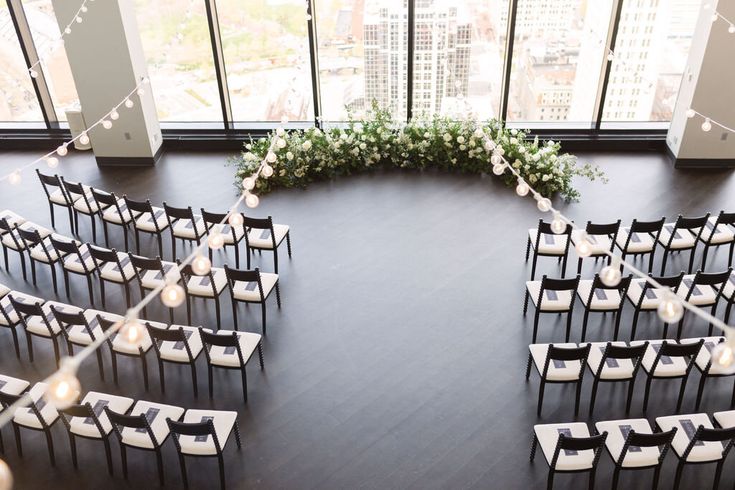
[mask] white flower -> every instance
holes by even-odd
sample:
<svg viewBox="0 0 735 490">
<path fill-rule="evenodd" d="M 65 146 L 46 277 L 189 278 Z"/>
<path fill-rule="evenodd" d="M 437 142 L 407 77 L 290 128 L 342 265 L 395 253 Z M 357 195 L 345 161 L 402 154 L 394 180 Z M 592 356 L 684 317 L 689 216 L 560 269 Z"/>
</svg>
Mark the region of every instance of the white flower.
<svg viewBox="0 0 735 490">
<path fill-rule="evenodd" d="M 252 145 L 249 143 L 245 145 L 245 147 L 247 150 L 251 150 L 252 149 Z"/>
<path fill-rule="evenodd" d="M 542 181 L 547 181 L 551 179 L 551 175 L 547 174 L 545 174 L 544 176 L 543 174 Z"/>
<path fill-rule="evenodd" d="M 532 156 L 533 161 L 537 162 L 541 159 L 541 155 L 537 153 Z"/>
<path fill-rule="evenodd" d="M 364 143 L 360 143 L 359 147 L 361 150 L 365 150 L 367 147 L 368 146 Z"/>
<path fill-rule="evenodd" d="M 349 137 L 348 136 L 346 133 L 342 132 L 340 135 L 340 139 L 345 140 Z"/>
<path fill-rule="evenodd" d="M 281 169 L 279 172 L 279 174 L 281 177 L 285 176 L 286 172 L 286 170 L 285 169 Z"/>
<path fill-rule="evenodd" d="M 467 146 L 463 144 L 462 145 L 461 144 L 459 148 L 461 151 L 465 151 L 467 147 L 465 147 Z"/>
<path fill-rule="evenodd" d="M 551 155 L 550 160 L 553 162 L 557 161 L 557 155 Z"/>
<path fill-rule="evenodd" d="M 538 180 L 535 174 L 531 174 L 528 180 L 531 182 L 529 183 L 534 183 Z"/>
<path fill-rule="evenodd" d="M 457 142 L 461 144 L 465 142 L 465 140 L 464 136 L 461 135 L 457 137 Z"/>
<path fill-rule="evenodd" d="M 448 133 L 445 133 L 443 136 L 444 141 L 446 142 L 450 142 L 452 140 L 452 136 Z"/>
<path fill-rule="evenodd" d="M 352 154 L 356 156 L 359 155 L 359 149 L 357 148 L 353 148 L 351 152 Z"/>
<path fill-rule="evenodd" d="M 524 154 L 526 151 L 525 147 L 521 146 L 517 149 L 518 153 Z"/>
<path fill-rule="evenodd" d="M 312 144 L 310 140 L 307 140 L 302 143 L 302 148 L 306 151 L 307 151 L 312 148 Z"/>
<path fill-rule="evenodd" d="M 279 137 L 282 137 L 285 133 L 284 129 L 280 127 L 278 128 L 277 128 L 276 132 Z"/>
<path fill-rule="evenodd" d="M 518 133 L 519 132 L 515 129 L 511 129 L 510 132 L 510 133 L 512 136 L 516 136 Z"/>
<path fill-rule="evenodd" d="M 357 133 L 359 134 L 363 132 L 363 130 L 361 126 L 356 126 L 354 129 L 355 133 Z"/>
<path fill-rule="evenodd" d="M 473 133 L 475 137 L 480 138 L 483 136 L 483 132 L 481 128 L 477 128 Z"/>
<path fill-rule="evenodd" d="M 476 143 L 474 139 L 469 141 L 469 146 L 473 148 L 476 146 Z"/>
<path fill-rule="evenodd" d="M 549 140 L 547 143 L 547 146 L 553 146 L 555 144 L 553 140 Z"/>
<path fill-rule="evenodd" d="M 521 167 L 522 163 L 520 160 L 516 159 L 512 165 L 513 167 L 517 169 Z"/>
<path fill-rule="evenodd" d="M 429 132 L 425 132 L 423 136 L 423 137 L 427 139 L 430 138 L 430 134 Z"/>
<path fill-rule="evenodd" d="M 286 153 L 286 157 L 288 161 L 292 160 L 294 157 L 293 153 L 289 151 Z"/>
<path fill-rule="evenodd" d="M 340 141 L 336 141 L 334 144 L 335 149 L 339 149 L 341 147 L 341 143 Z"/>
<path fill-rule="evenodd" d="M 511 145 L 515 145 L 519 142 L 518 141 L 515 137 L 511 137 L 509 140 L 509 141 Z"/>
</svg>

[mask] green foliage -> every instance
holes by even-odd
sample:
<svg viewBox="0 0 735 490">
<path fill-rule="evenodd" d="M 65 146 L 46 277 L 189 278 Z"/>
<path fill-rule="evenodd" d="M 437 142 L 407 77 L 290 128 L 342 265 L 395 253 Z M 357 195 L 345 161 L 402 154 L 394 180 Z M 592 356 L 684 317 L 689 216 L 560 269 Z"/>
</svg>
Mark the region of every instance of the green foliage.
<svg viewBox="0 0 735 490">
<path fill-rule="evenodd" d="M 558 142 L 526 139 L 526 132 L 506 128 L 498 121 L 479 122 L 472 120 L 456 120 L 441 116 L 411 121 L 408 125 L 393 121 L 390 111 L 374 106 L 363 121 L 350 117 L 345 127 L 324 129 L 310 128 L 304 131 L 276 132 L 269 138 L 250 141 L 242 154 L 231 160 L 237 168 L 236 177 L 238 187 L 243 178 L 252 175 L 268 152 L 272 138 L 279 136 L 286 142 L 284 147 L 275 149 L 277 160 L 273 165 L 274 175 L 268 179 L 258 178 L 256 192 L 262 194 L 279 187 L 306 187 L 310 182 L 328 179 L 378 167 L 394 167 L 410 169 L 434 168 L 447 171 L 478 174 L 491 172 L 490 158 L 495 144 L 502 149 L 504 156 L 537 191 L 548 197 L 558 194 L 567 201 L 578 201 L 580 195 L 571 182 L 575 176 L 606 181 L 604 173 L 596 166 L 578 163 L 575 155 L 559 154 L 560 146 Z M 507 185 L 514 186 L 517 182 L 507 170 L 501 177 Z"/>
</svg>

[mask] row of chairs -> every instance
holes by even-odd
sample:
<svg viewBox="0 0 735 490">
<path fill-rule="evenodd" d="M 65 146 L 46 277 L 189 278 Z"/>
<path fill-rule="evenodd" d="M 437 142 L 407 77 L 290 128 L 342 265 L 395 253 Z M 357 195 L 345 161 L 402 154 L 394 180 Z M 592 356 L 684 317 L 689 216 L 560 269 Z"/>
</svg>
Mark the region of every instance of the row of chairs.
<svg viewBox="0 0 735 490">
<path fill-rule="evenodd" d="M 106 307 L 105 286 L 107 282 L 123 286 L 128 307 L 132 304 L 130 287 L 133 281 L 137 282 L 141 299 L 148 292 L 165 283 L 167 274 L 181 264 L 178 260 L 174 263 L 164 261 L 159 258 L 148 258 L 84 243 L 53 233 L 49 230 L 27 221 L 19 224 L 17 219 L 6 212 L 0 215 L 0 231 L 5 231 L 0 240 L 5 254 L 6 270 L 8 269 L 8 249 L 17 252 L 20 256 L 24 278 L 26 278 L 25 256 L 27 252 L 30 263 L 33 283 L 36 284 L 36 262 L 50 267 L 54 291 L 58 293 L 56 264 L 61 264 L 66 294 L 71 300 L 69 274 L 82 276 L 86 279 L 90 303 L 95 306 L 94 278 L 99 284 L 102 307 Z M 266 332 L 266 301 L 274 291 L 279 309 L 281 305 L 278 274 L 249 270 L 213 267 L 206 275 L 196 275 L 190 265 L 186 264 L 181 271 L 186 298 L 188 323 L 191 323 L 191 299 L 196 298 L 215 300 L 217 327 L 221 328 L 220 297 L 226 287 L 230 291 L 235 327 L 237 331 L 237 303 L 261 304 L 263 332 Z M 174 316 L 173 308 L 169 308 L 171 324 Z"/>
<path fill-rule="evenodd" d="M 696 250 L 699 243 L 704 244 L 701 267 L 705 271 L 709 248 L 730 245 L 728 265 L 732 265 L 733 255 L 735 248 L 735 213 L 726 213 L 722 211 L 716 216 L 712 216 L 708 213 L 700 217 L 684 217 L 679 215 L 676 221 L 667 223 L 665 218 L 653 221 L 644 221 L 634 220 L 629 227 L 621 227 L 620 219 L 613 223 L 601 224 L 586 222 L 585 233 L 592 247 L 591 258 L 603 258 L 618 249 L 623 260 L 628 256 L 641 257 L 648 256 L 648 272 L 652 273 L 655 254 L 658 247 L 664 249 L 660 274 L 664 275 L 669 255 L 674 252 L 690 251 L 688 273 L 692 272 Z M 526 257 L 527 262 L 533 250 L 531 280 L 535 278 L 538 257 L 552 257 L 563 263 L 561 277 L 565 277 L 567 261 L 570 245 L 576 246 L 583 236 L 580 230 L 573 230 L 571 225 L 567 225 L 564 231 L 558 234 L 554 232 L 550 224 L 540 219 L 537 227 L 528 230 Z M 584 257 L 578 257 L 577 273 L 581 272 Z"/>
<path fill-rule="evenodd" d="M 646 384 L 643 402 L 643 413 L 647 411 L 650 389 L 653 380 L 681 380 L 676 410 L 681 408 L 687 382 L 694 365 L 701 374 L 694 410 L 699 410 L 707 378 L 734 376 L 735 373 L 712 364 L 711 353 L 717 344 L 725 341 L 725 337 L 705 337 L 676 340 L 659 340 L 624 342 L 611 342 L 548 344 L 530 344 L 525 378 L 530 379 L 532 365 L 540 377 L 537 413 L 540 417 L 546 384 L 576 384 L 575 415 L 579 412 L 580 396 L 586 367 L 591 372 L 593 379 L 589 408 L 589 415 L 593 413 L 599 383 L 629 383 L 625 413 L 629 413 L 638 372 L 641 366 L 646 377 Z M 730 405 L 735 407 L 735 385 Z"/>
<path fill-rule="evenodd" d="M 172 261 L 177 258 L 176 245 L 178 239 L 186 243 L 195 242 L 198 246 L 206 236 L 216 232 L 224 234 L 224 246 L 234 247 L 236 268 L 240 266 L 239 250 L 240 244 L 244 239 L 248 270 L 250 266 L 251 251 L 273 251 L 274 269 L 278 273 L 278 248 L 285 240 L 289 259 L 292 255 L 289 225 L 274 224 L 272 218 L 254 218 L 243 215 L 243 224 L 236 226 L 221 224 L 228 214 L 209 212 L 201 208 L 201 214 L 195 214 L 191 206 L 183 208 L 171 207 L 165 201 L 162 208 L 153 206 L 149 200 L 139 201 L 125 196 L 119 197 L 115 194 L 78 183 L 70 182 L 58 175 L 46 175 L 37 170 L 38 176 L 48 200 L 52 225 L 55 230 L 54 206 L 65 208 L 69 211 L 70 226 L 75 235 L 79 237 L 79 214 L 90 216 L 93 238 L 96 243 L 96 219 L 100 220 L 103 226 L 105 245 L 109 247 L 108 225 L 122 227 L 126 251 L 128 247 L 128 236 L 132 231 L 135 235 L 136 253 L 140 254 L 140 233 L 151 235 L 157 239 L 159 256 L 163 257 L 163 234 L 168 229 L 170 233 Z"/>
<path fill-rule="evenodd" d="M 214 457 L 218 458 L 221 488 L 225 490 L 224 451 L 233 433 L 239 450 L 242 446 L 236 412 L 228 411 L 185 409 L 180 407 L 92 391 L 88 392 L 80 402 L 60 411 L 43 397 L 48 387 L 44 382 L 37 383 L 28 390 L 30 382 L 0 374 L 0 403 L 5 411 L 26 393 L 30 396 L 30 403 L 27 407 L 15 409 L 12 421 L 18 455 L 23 456 L 20 428 L 43 432 L 46 438 L 51 465 L 55 467 L 56 461 L 52 433 L 52 429 L 60 420 L 65 427 L 69 438 L 73 467 L 78 469 L 77 438 L 103 442 L 109 474 L 114 475 L 110 441 L 114 431 L 120 447 L 123 476 L 128 478 L 127 449 L 135 449 L 155 452 L 160 484 L 164 485 L 164 472 L 162 447 L 170 435 L 177 449 L 184 486 L 189 488 L 184 457 Z M 0 432 L 0 449 L 5 452 Z"/>
<path fill-rule="evenodd" d="M 530 299 L 535 309 L 532 343 L 536 343 L 540 314 L 567 314 L 565 343 L 570 341 L 572 316 L 577 297 L 584 308 L 581 336 L 581 341 L 585 341 L 588 318 L 591 313 L 612 313 L 616 314 L 613 341 L 618 339 L 621 314 L 626 301 L 632 305 L 634 312 L 630 335 L 631 341 L 635 338 L 640 312 L 656 312 L 663 298 L 665 292 L 651 286 L 649 282 L 642 278 L 624 277 L 616 286 L 608 286 L 604 284 L 599 275 L 595 274 L 592 280 L 581 280 L 579 275 L 566 279 L 550 278 L 544 275 L 540 281 L 527 281 L 524 300 L 523 315 L 527 313 Z M 735 273 L 729 268 L 725 271 L 708 273 L 699 271 L 695 274 L 680 274 L 673 276 L 651 277 L 661 285 L 670 289 L 679 297 L 701 308 L 710 308 L 712 315 L 716 314 L 720 300 L 727 302 L 723 321 L 728 322 L 733 304 L 735 304 Z M 682 317 L 677 326 L 677 339 L 681 337 L 683 327 L 684 317 Z M 663 337 L 667 336 L 669 324 L 664 324 Z M 712 324 L 707 335 L 712 335 Z"/>
<path fill-rule="evenodd" d="M 247 402 L 247 379 L 246 366 L 257 350 L 261 370 L 263 366 L 262 336 L 256 333 L 221 330 L 215 333 L 211 330 L 200 327 L 173 325 L 151 321 L 143 321 L 147 330 L 138 345 L 132 345 L 115 333 L 107 341 L 111 359 L 114 382 L 118 386 L 117 355 L 138 358 L 142 365 L 145 390 L 149 388 L 147 361 L 147 354 L 151 349 L 155 351 L 159 369 L 161 391 L 165 392 L 164 364 L 190 365 L 194 395 L 198 395 L 196 362 L 203 352 L 207 362 L 210 399 L 213 395 L 213 368 L 240 370 L 244 401 Z M 57 365 L 60 360 L 60 342 L 66 342 L 68 355 L 73 355 L 75 347 L 86 347 L 102 336 L 112 327 L 123 320 L 123 316 L 92 309 L 83 309 L 72 305 L 49 301 L 2 287 L 0 305 L 0 325 L 10 329 L 14 339 L 16 355 L 20 360 L 20 351 L 16 326 L 23 325 L 26 336 L 29 360 L 34 362 L 32 337 L 44 339 L 52 342 Z M 96 350 L 100 378 L 104 380 L 104 365 L 101 348 Z"/>
<path fill-rule="evenodd" d="M 657 430 L 653 429 L 646 418 L 601 421 L 596 423 L 592 432 L 584 422 L 534 425 L 530 461 L 534 460 L 536 449 L 540 446 L 549 468 L 547 483 L 548 490 L 552 489 L 555 474 L 589 472 L 589 489 L 594 488 L 595 476 L 604 446 L 615 465 L 612 482 L 612 490 L 618 487 L 619 474 L 623 470 L 654 470 L 652 489 L 658 489 L 661 467 L 670 448 L 678 458 L 673 488 L 677 490 L 680 485 L 684 466 L 688 464 L 716 464 L 713 489 L 718 489 L 723 466 L 735 440 L 735 410 L 713 413 L 714 425 L 707 413 L 680 414 L 655 418 Z M 700 484 L 697 488 L 705 487 Z"/>
</svg>

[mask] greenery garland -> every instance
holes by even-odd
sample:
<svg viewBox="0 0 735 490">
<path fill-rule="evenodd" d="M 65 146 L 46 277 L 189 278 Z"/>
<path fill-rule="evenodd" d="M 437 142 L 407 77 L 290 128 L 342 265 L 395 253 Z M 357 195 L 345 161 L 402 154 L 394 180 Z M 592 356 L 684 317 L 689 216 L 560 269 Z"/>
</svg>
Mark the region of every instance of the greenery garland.
<svg viewBox="0 0 735 490">
<path fill-rule="evenodd" d="M 483 174 L 491 169 L 490 159 L 495 144 L 502 149 L 504 156 L 536 190 L 548 198 L 558 194 L 567 201 L 579 201 L 580 194 L 573 186 L 573 178 L 577 176 L 608 181 L 597 165 L 579 164 L 575 155 L 560 154 L 560 143 L 552 141 L 527 140 L 525 131 L 505 128 L 501 121 L 478 122 L 474 120 L 459 120 L 438 116 L 428 119 L 416 119 L 407 124 L 397 124 L 388 110 L 378 108 L 375 103 L 365 120 L 356 120 L 350 117 L 345 127 L 336 127 L 323 130 L 312 128 L 302 131 L 287 132 L 282 129 L 277 130 L 276 161 L 271 164 L 274 170 L 273 176 L 267 179 L 258 179 L 255 192 L 262 194 L 279 187 L 304 187 L 313 181 L 329 179 L 374 168 L 391 167 L 414 169 L 434 168 L 452 172 Z M 269 151 L 271 138 L 248 141 L 244 152 L 230 161 L 237 166 L 236 178 L 238 187 L 244 178 L 252 174 Z M 509 187 L 517 184 L 509 171 L 500 176 Z M 493 143 L 486 144 L 486 134 Z"/>
</svg>

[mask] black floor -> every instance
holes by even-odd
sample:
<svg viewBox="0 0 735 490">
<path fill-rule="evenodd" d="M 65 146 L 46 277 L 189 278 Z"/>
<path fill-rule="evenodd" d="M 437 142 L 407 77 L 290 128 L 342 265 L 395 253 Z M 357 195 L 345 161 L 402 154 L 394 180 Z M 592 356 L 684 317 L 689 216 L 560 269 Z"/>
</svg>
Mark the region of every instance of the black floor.
<svg viewBox="0 0 735 490">
<path fill-rule="evenodd" d="M 187 407 L 238 410 L 244 445 L 239 453 L 232 440 L 226 452 L 228 488 L 463 488 L 518 489 L 545 487 L 547 467 L 540 453 L 532 465 L 528 461 L 532 424 L 573 420 L 573 387 L 548 387 L 542 418 L 535 417 L 538 378 L 523 380 L 532 317 L 521 317 L 524 282 L 530 271 L 523 260 L 527 230 L 540 216 L 530 199 L 521 199 L 493 178 L 426 173 L 385 172 L 346 178 L 300 190 L 278 191 L 262 199 L 257 215 L 269 214 L 292 227 L 294 259 L 281 262 L 282 310 L 269 304 L 269 332 L 265 344 L 265 371 L 249 366 L 249 403 L 243 407 L 238 373 L 217 373 L 214 401 L 207 398 L 204 363 L 199 364 L 201 397 L 194 399 L 188 369 L 167 369 L 167 394 L 161 395 L 155 368 L 150 393 L 143 390 L 138 364 L 127 358 L 121 361 L 121 389 L 99 381 L 93 359 L 84 364 L 83 389 L 110 392 Z M 735 208 L 735 183 L 730 172 L 676 171 L 658 154 L 590 154 L 583 157 L 605 167 L 611 184 L 578 182 L 583 202 L 562 207 L 579 222 L 698 214 Z M 58 171 L 66 177 L 135 197 L 224 211 L 235 198 L 231 168 L 224 165 L 226 154 L 170 154 L 153 169 L 98 170 L 89 155 L 66 157 Z M 16 457 L 11 428 L 2 429 L 7 451 L 4 456 L 14 471 L 18 489 L 53 487 L 57 489 L 155 487 L 155 462 L 150 453 L 129 452 L 132 473 L 128 483 L 121 478 L 119 454 L 114 443 L 115 478 L 107 476 L 101 445 L 85 441 L 80 443 L 80 470 L 72 470 L 67 436 L 60 423 L 54 430 L 58 466 L 50 469 L 43 436 L 24 431 L 24 459 Z M 0 205 L 49 226 L 47 204 L 35 175 L 28 171 L 18 189 L 2 183 Z M 51 347 L 36 342 L 37 360 L 32 366 L 23 347 L 21 363 L 13 356 L 10 332 L 1 331 L 0 372 L 37 381 L 53 370 Z M 594 420 L 624 418 L 625 386 L 601 387 Z M 41 270 L 38 289 L 22 281 L 18 259 L 13 257 L 10 277 L 3 271 L 1 281 L 17 289 L 53 299 L 48 272 Z M 648 418 L 674 413 L 677 386 L 656 382 Z M 733 380 L 709 382 L 702 411 L 728 410 Z M 217 488 L 216 462 L 206 460 L 189 463 L 191 488 Z M 682 488 L 709 488 L 714 466 L 686 468 Z M 167 487 L 182 486 L 173 443 L 166 442 L 165 458 Z M 595 317 L 590 321 L 589 340 L 608 340 L 611 335 L 611 318 Z M 561 320 L 544 318 L 539 341 L 563 341 Z M 623 473 L 620 487 L 649 489 L 651 473 Z M 33 158 L 35 154 L 7 153 L 0 155 L 0 169 L 3 173 Z M 196 303 L 196 324 L 213 325 L 214 313 L 212 303 Z M 608 455 L 603 455 L 596 488 L 609 487 L 612 465 Z M 259 309 L 239 310 L 247 330 L 260 331 Z M 643 318 L 638 338 L 659 338 L 656 318 Z M 585 475 L 557 477 L 557 488 L 580 488 L 586 485 Z M 675 456 L 668 455 L 660 488 L 672 487 Z M 687 389 L 684 412 L 693 410 L 698 375 L 694 374 Z M 77 279 L 73 292 L 74 302 L 87 307 L 86 284 Z M 631 417 L 641 416 L 643 382 L 638 384 Z M 686 336 L 707 333 L 701 322 L 687 322 Z M 724 268 L 724 252 L 717 252 L 708 269 Z M 107 309 L 123 312 L 120 295 L 113 291 L 107 295 L 116 306 Z M 67 217 L 58 211 L 58 231 L 69 234 Z M 733 486 L 735 470 L 726 468 L 722 488 Z M 159 304 L 149 316 L 167 322 L 167 312 Z M 272 271 L 271 257 L 264 255 L 254 263 Z M 229 299 L 223 303 L 225 329 L 231 320 Z M 587 413 L 589 378 L 583 391 L 582 413 Z M 539 269 L 554 274 L 556 263 L 548 260 Z M 629 308 L 623 316 L 623 338 L 628 334 Z M 88 221 L 84 219 L 83 239 L 90 240 Z M 146 253 L 154 254 L 154 243 L 146 241 Z M 574 341 L 579 339 L 579 320 L 575 320 Z M 177 321 L 185 322 L 184 310 L 177 312 Z M 593 274 L 590 260 L 584 274 Z"/>
</svg>

